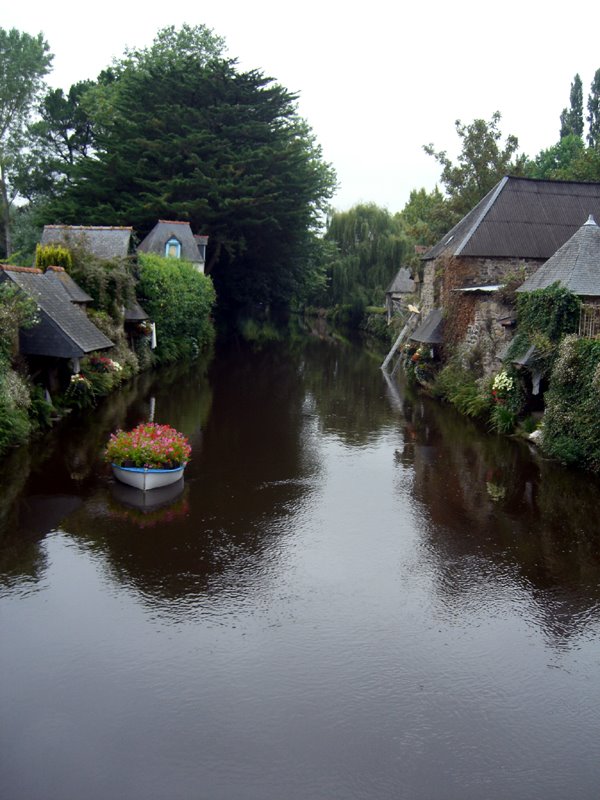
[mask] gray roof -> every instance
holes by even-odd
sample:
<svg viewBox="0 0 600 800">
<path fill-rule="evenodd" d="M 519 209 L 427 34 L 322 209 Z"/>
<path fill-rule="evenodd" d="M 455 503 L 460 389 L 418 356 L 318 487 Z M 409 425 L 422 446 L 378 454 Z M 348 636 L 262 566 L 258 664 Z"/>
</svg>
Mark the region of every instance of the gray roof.
<svg viewBox="0 0 600 800">
<path fill-rule="evenodd" d="M 128 227 L 49 225 L 45 225 L 41 239 L 41 245 L 54 244 L 84 247 L 95 256 L 103 259 L 124 258 L 129 255 L 131 247 L 131 240 L 133 229 Z"/>
<path fill-rule="evenodd" d="M 0 280 L 9 280 L 35 301 L 39 308 L 39 322 L 29 329 L 25 329 L 20 332 L 20 351 L 26 354 L 65 358 L 80 357 L 90 352 L 110 347 L 114 344 L 92 323 L 83 310 L 74 304 L 62 284 L 48 280 L 39 269 L 0 266 Z"/>
<path fill-rule="evenodd" d="M 589 214 L 595 214 L 600 220 L 600 183 L 563 182 L 510 177 L 506 176 L 453 228 L 430 250 L 422 257 L 427 261 L 443 254 L 458 256 L 511 258 L 547 259 L 572 236 Z"/>
<path fill-rule="evenodd" d="M 527 292 L 548 287 L 557 281 L 570 291 L 580 296 L 600 296 L 600 228 L 590 214 L 590 217 L 557 252 L 517 289 L 518 292 Z"/>
<path fill-rule="evenodd" d="M 91 302 L 93 298 L 80 287 L 62 267 L 49 266 L 44 274 L 45 279 L 54 284 L 62 285 L 69 296 L 72 302 L 79 303 L 84 303 Z"/>
<path fill-rule="evenodd" d="M 406 267 L 401 267 L 386 291 L 386 294 L 391 294 L 400 293 L 411 294 L 415 292 L 415 281 L 410 276 L 410 270 Z"/>
<path fill-rule="evenodd" d="M 443 322 L 442 311 L 438 308 L 434 308 L 425 319 L 410 336 L 411 340 L 427 344 L 441 344 L 443 341 Z"/>
<path fill-rule="evenodd" d="M 147 313 L 137 301 L 138 300 L 134 300 L 132 304 L 127 308 L 125 309 L 124 316 L 124 320 L 131 322 L 148 320 L 149 316 Z"/>
<path fill-rule="evenodd" d="M 181 246 L 181 258 L 194 263 L 199 263 L 201 259 L 199 248 L 199 242 L 192 232 L 189 222 L 160 220 L 138 246 L 137 251 L 153 253 L 163 256 L 165 255 L 165 247 L 168 241 L 173 238 L 177 239 Z"/>
</svg>

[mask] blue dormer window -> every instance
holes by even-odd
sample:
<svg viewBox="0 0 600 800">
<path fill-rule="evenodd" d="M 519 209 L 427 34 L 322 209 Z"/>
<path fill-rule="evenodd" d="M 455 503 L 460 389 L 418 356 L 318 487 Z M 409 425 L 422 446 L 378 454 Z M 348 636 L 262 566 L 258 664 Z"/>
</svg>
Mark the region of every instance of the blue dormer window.
<svg viewBox="0 0 600 800">
<path fill-rule="evenodd" d="M 175 258 L 179 259 L 181 256 L 181 244 L 177 238 L 173 237 L 166 242 L 165 249 L 165 257 Z"/>
</svg>

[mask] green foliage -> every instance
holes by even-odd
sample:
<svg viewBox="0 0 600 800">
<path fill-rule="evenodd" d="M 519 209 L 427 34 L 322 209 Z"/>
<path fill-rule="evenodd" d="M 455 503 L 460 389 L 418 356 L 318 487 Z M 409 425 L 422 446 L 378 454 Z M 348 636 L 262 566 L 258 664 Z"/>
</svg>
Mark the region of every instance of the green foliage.
<svg viewBox="0 0 600 800">
<path fill-rule="evenodd" d="M 111 435 L 104 455 L 105 461 L 121 466 L 154 469 L 171 469 L 187 464 L 191 456 L 191 447 L 186 437 L 181 433 L 168 425 L 161 425 L 154 423 L 143 423 L 130 431 L 119 430 L 116 434 Z"/>
<path fill-rule="evenodd" d="M 96 405 L 96 396 L 92 382 L 82 374 L 75 374 L 71 376 L 69 385 L 62 398 L 63 404 L 68 408 L 72 408 L 82 410 L 91 408 Z"/>
<path fill-rule="evenodd" d="M 37 320 L 37 306 L 34 300 L 24 294 L 17 287 L 5 282 L 0 282 L 0 366 L 9 366 L 17 348 L 18 334 L 19 329 L 29 327 Z"/>
<path fill-rule="evenodd" d="M 526 173 L 529 177 L 541 179 L 593 181 L 600 180 L 600 152 L 594 147 L 585 147 L 582 138 L 574 134 L 569 134 L 560 139 L 558 143 L 540 152 L 533 161 L 529 161 L 526 167 Z"/>
<path fill-rule="evenodd" d="M 571 85 L 570 96 L 570 106 L 562 111 L 560 119 L 561 123 L 560 134 L 561 139 L 571 135 L 581 138 L 583 134 L 584 125 L 583 116 L 583 95 L 582 82 L 579 74 L 576 74 Z"/>
<path fill-rule="evenodd" d="M 457 217 L 450 207 L 448 199 L 444 197 L 436 185 L 434 190 L 428 193 L 424 188 L 411 191 L 408 201 L 401 212 L 397 215 L 405 230 L 407 236 L 419 245 L 434 245 L 457 221 Z"/>
<path fill-rule="evenodd" d="M 590 89 L 587 104 L 588 113 L 587 120 L 589 128 L 587 137 L 588 145 L 592 148 L 596 148 L 600 147 L 600 68 L 595 73 Z"/>
<path fill-rule="evenodd" d="M 450 361 L 438 374 L 431 391 L 435 396 L 448 402 L 455 406 L 460 413 L 471 418 L 483 418 L 490 412 L 492 405 L 490 396 L 474 378 L 472 372 L 466 370 L 455 361 Z"/>
<path fill-rule="evenodd" d="M 203 26 L 185 27 L 178 32 L 173 27 L 160 32 L 151 48 L 126 53 L 125 57 L 101 75 L 97 84 L 84 95 L 93 130 L 94 152 L 76 159 L 57 198 L 50 197 L 44 212 L 46 221 L 60 220 L 66 223 L 132 224 L 143 235 L 161 218 L 189 220 L 193 229 L 210 235 L 207 271 L 212 275 L 222 309 L 238 314 L 260 307 L 286 306 L 303 286 L 311 230 L 317 230 L 336 182 L 333 170 L 324 160 L 308 124 L 297 115 L 297 97 L 258 71 L 240 72 L 235 62 L 222 57 L 222 41 Z"/>
<path fill-rule="evenodd" d="M 370 336 L 381 341 L 387 345 L 391 344 L 397 336 L 396 330 L 387 324 L 387 314 L 385 308 L 367 307 L 360 325 L 361 330 Z"/>
<path fill-rule="evenodd" d="M 515 157 L 519 145 L 517 137 L 513 135 L 507 136 L 504 146 L 499 145 L 502 135 L 499 129 L 501 114 L 497 110 L 489 122 L 482 119 L 476 119 L 468 126 L 458 120 L 454 123 L 461 142 L 461 151 L 458 157 L 458 163 L 454 164 L 447 155 L 446 151 L 435 151 L 433 144 L 425 145 L 424 149 L 426 153 L 433 156 L 442 167 L 441 181 L 449 198 L 451 210 L 455 213 L 458 220 L 472 209 L 496 184 L 506 174 L 518 175 L 522 173 L 526 160 L 524 156 Z"/>
<path fill-rule="evenodd" d="M 547 408 L 544 416 L 542 446 L 545 452 L 565 463 L 583 466 L 595 472 L 600 472 L 600 416 L 598 412 L 600 405 L 600 341 L 567 336 L 562 342 L 551 375 L 550 388 L 546 395 Z"/>
<path fill-rule="evenodd" d="M 73 167 L 81 159 L 89 155 L 93 145 L 92 122 L 87 108 L 89 101 L 88 95 L 94 84 L 90 81 L 83 81 L 73 85 L 66 94 L 60 89 L 51 89 L 40 103 L 36 121 L 29 126 L 29 147 L 19 157 L 15 179 L 15 183 L 20 195 L 33 202 L 57 196 L 71 180 Z"/>
<path fill-rule="evenodd" d="M 381 304 L 386 290 L 407 254 L 408 244 L 401 223 L 386 210 L 372 204 L 356 205 L 346 212 L 333 212 L 328 221 L 324 241 L 334 244 L 335 248 L 328 251 L 327 273 L 328 277 L 328 305 L 359 306 Z"/>
<path fill-rule="evenodd" d="M 505 405 L 495 405 L 492 409 L 490 415 L 490 425 L 493 430 L 501 434 L 509 434 L 513 432 L 516 426 L 517 420 L 517 414 Z"/>
<path fill-rule="evenodd" d="M 3 257 L 10 257 L 12 249 L 10 208 L 17 194 L 14 182 L 15 167 L 19 156 L 26 146 L 26 134 L 27 124 L 33 112 L 35 104 L 43 88 L 43 78 L 49 72 L 52 60 L 48 46 L 41 33 L 35 36 L 14 29 L 8 30 L 0 28 L 0 217 L 4 241 Z"/>
<path fill-rule="evenodd" d="M 523 356 L 533 344 L 536 348 L 536 365 L 542 373 L 548 372 L 556 355 L 558 345 L 563 337 L 578 330 L 581 302 L 578 297 L 556 282 L 549 288 L 520 293 L 517 299 L 517 333 L 507 353 L 506 361 L 510 361 L 519 356 Z"/>
<path fill-rule="evenodd" d="M 151 254 L 139 254 L 140 270 L 138 289 L 143 306 L 156 324 L 158 345 L 155 354 L 160 363 L 195 357 L 213 340 L 214 332 L 210 315 L 216 298 L 211 278 L 197 271 L 190 263 Z"/>
<path fill-rule="evenodd" d="M 35 253 L 35 266 L 43 270 L 50 266 L 57 266 L 62 267 L 69 272 L 72 270 L 73 264 L 72 254 L 68 248 L 55 244 L 42 245 L 38 243 Z"/>
<path fill-rule="evenodd" d="M 123 309 L 129 307 L 135 299 L 135 280 L 132 266 L 128 260 L 116 259 L 107 260 L 99 258 L 90 253 L 87 248 L 77 245 L 69 247 L 72 258 L 71 276 L 93 299 L 94 309 L 106 312 L 114 319 L 121 322 Z"/>
<path fill-rule="evenodd" d="M 282 339 L 282 335 L 275 325 L 268 321 L 261 321 L 251 318 L 238 320 L 238 329 L 242 337 L 245 341 L 260 344 L 273 341 L 278 341 Z"/>
<path fill-rule="evenodd" d="M 106 312 L 102 311 L 88 310 L 88 315 L 95 326 L 113 342 L 114 346 L 110 351 L 110 359 L 118 363 L 123 369 L 118 373 L 120 380 L 127 380 L 140 371 L 141 367 L 137 354 L 130 349 L 123 327 L 121 317 L 115 320 Z M 150 357 L 150 363 L 146 364 L 144 368 L 150 367 L 154 360 Z"/>
</svg>

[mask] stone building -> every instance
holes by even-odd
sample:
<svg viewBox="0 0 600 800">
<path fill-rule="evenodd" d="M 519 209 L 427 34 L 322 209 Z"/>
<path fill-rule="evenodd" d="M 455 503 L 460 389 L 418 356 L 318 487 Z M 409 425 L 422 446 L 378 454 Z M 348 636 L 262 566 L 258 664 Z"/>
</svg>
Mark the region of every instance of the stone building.
<svg viewBox="0 0 600 800">
<path fill-rule="evenodd" d="M 447 347 L 462 346 L 483 371 L 490 372 L 496 367 L 498 354 L 506 347 L 514 321 L 511 305 L 507 303 L 507 285 L 516 287 L 533 274 L 575 233 L 589 214 L 600 215 L 600 183 L 564 182 L 510 177 L 506 176 L 453 228 L 423 256 L 424 274 L 421 292 L 421 305 L 424 318 L 433 308 L 441 308 L 444 316 L 444 342 Z"/>
</svg>

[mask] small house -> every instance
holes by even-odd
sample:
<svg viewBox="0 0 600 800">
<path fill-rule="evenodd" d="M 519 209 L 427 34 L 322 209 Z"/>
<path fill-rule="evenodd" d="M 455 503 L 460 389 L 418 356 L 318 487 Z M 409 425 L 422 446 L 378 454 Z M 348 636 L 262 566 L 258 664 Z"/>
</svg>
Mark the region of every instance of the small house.
<svg viewBox="0 0 600 800">
<path fill-rule="evenodd" d="M 56 280 L 56 273 L 49 275 L 35 268 L 0 265 L 0 282 L 8 282 L 34 300 L 38 308 L 38 319 L 34 325 L 19 332 L 19 352 L 27 358 L 32 376 L 40 378 L 50 392 L 57 391 L 68 374 L 79 372 L 79 362 L 82 357 L 94 351 L 108 349 L 115 345 L 91 322 L 78 302 L 72 298 L 60 280 Z M 72 291 L 81 290 L 73 280 Z"/>
<path fill-rule="evenodd" d="M 580 336 L 595 337 L 600 335 L 600 228 L 591 214 L 589 218 L 557 252 L 533 275 L 529 278 L 516 290 L 520 293 L 543 289 L 558 283 L 580 298 L 583 304 L 580 322 Z"/>
<path fill-rule="evenodd" d="M 138 246 L 138 252 L 153 253 L 164 257 L 188 260 L 200 272 L 204 272 L 208 236 L 195 236 L 192 232 L 189 222 L 179 221 L 160 220 Z"/>
<path fill-rule="evenodd" d="M 406 308 L 407 299 L 415 294 L 417 285 L 415 281 L 412 277 L 410 271 L 407 267 L 401 267 L 386 291 L 385 302 L 388 324 L 394 315 Z"/>
<path fill-rule="evenodd" d="M 59 245 L 69 248 L 83 248 L 101 260 L 124 259 L 131 255 L 133 227 L 93 226 L 46 225 L 43 230 L 40 244 L 43 246 L 53 244 Z"/>
</svg>

